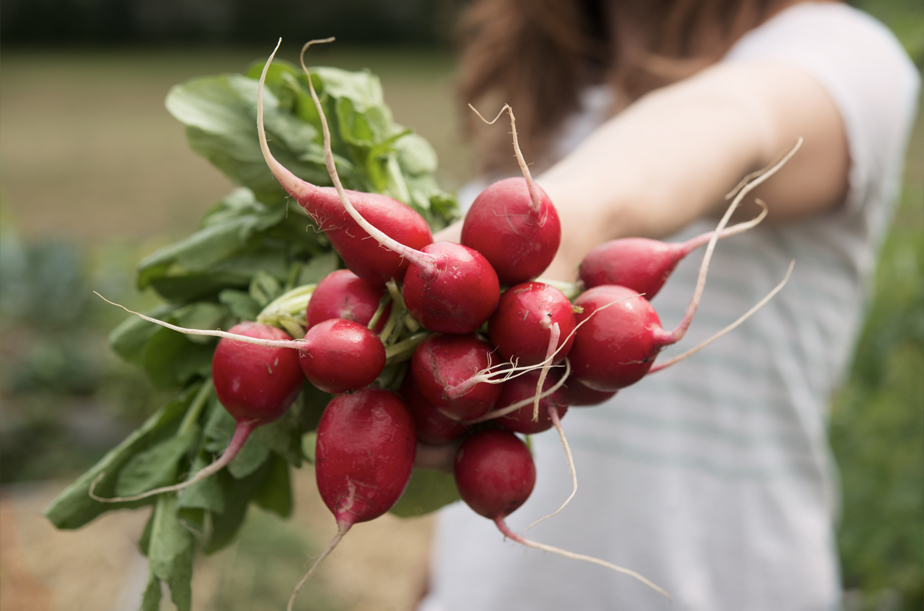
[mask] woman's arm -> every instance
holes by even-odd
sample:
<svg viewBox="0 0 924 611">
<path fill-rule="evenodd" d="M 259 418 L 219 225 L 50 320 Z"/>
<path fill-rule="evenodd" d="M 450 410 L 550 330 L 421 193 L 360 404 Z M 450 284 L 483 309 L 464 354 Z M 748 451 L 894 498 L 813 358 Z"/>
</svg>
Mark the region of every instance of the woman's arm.
<svg viewBox="0 0 924 611">
<path fill-rule="evenodd" d="M 783 170 L 756 193 L 770 205 L 770 221 L 788 222 L 834 209 L 843 201 L 847 190 L 849 159 L 845 130 L 838 111 L 825 89 L 799 69 L 776 64 L 734 63 L 717 65 L 681 82 L 645 96 L 597 129 L 581 146 L 537 179 L 557 207 L 562 223 L 562 243 L 557 256 L 544 277 L 573 280 L 578 263 L 592 247 L 607 240 L 627 236 L 664 238 L 696 219 L 720 211 L 725 205 L 723 196 L 746 174 L 765 166 L 792 147 L 801 135 L 805 145 Z"/>
</svg>

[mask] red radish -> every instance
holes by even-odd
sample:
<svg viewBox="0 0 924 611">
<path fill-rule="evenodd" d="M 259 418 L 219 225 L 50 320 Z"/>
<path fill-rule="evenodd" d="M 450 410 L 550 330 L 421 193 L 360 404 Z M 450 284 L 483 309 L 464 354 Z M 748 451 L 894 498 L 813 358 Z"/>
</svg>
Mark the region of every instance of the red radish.
<svg viewBox="0 0 924 611">
<path fill-rule="evenodd" d="M 598 391 L 588 387 L 573 376 L 567 380 L 565 391 L 566 389 L 569 406 L 576 407 L 591 406 L 600 405 L 616 395 L 617 391 Z"/>
<path fill-rule="evenodd" d="M 578 322 L 583 324 L 577 330 L 569 357 L 573 370 L 572 376 L 594 390 L 612 392 L 635 383 L 647 373 L 658 353 L 666 346 L 676 341 L 674 334 L 662 329 L 657 313 L 647 300 L 631 289 L 610 285 L 603 285 L 588 290 L 575 300 L 575 304 L 584 310 L 577 316 Z"/>
<path fill-rule="evenodd" d="M 514 361 L 519 365 L 534 365 L 544 362 L 547 358 L 552 325 L 558 323 L 560 337 L 566 338 L 562 346 L 556 346 L 557 351 L 552 362 L 557 362 L 565 358 L 573 342 L 572 332 L 576 323 L 572 304 L 559 289 L 540 282 L 526 282 L 512 287 L 503 293 L 496 309 L 489 321 L 488 336 L 504 359 Z"/>
<path fill-rule="evenodd" d="M 299 364 L 304 374 L 313 385 L 324 392 L 335 394 L 357 390 L 371 384 L 381 373 L 385 366 L 386 356 L 385 348 L 377 335 L 361 323 L 340 319 L 328 319 L 311 327 L 307 332 L 303 341 L 311 348 L 300 351 Z"/>
<path fill-rule="evenodd" d="M 589 289 L 575 300 L 575 306 L 582 308 L 582 313 L 577 315 L 578 325 L 574 344 L 569 355 L 575 377 L 592 389 L 605 392 L 614 391 L 634 383 L 647 374 L 659 352 L 666 346 L 680 341 L 684 336 L 697 310 L 705 285 L 707 271 L 716 243 L 741 200 L 751 191 L 778 171 L 801 146 L 801 138 L 794 148 L 778 162 L 765 171 L 750 176 L 736 189 L 737 193 L 709 240 L 700 269 L 694 293 L 688 305 L 683 319 L 672 332 L 663 329 L 656 313 L 647 300 L 632 289 L 613 285 L 602 285 Z"/>
<path fill-rule="evenodd" d="M 367 326 L 375 314 L 386 291 L 384 286 L 376 286 L 360 278 L 348 268 L 332 272 L 320 281 L 312 294 L 306 310 L 306 321 L 308 329 L 325 320 L 336 318 L 353 321 Z M 377 325 L 373 330 L 378 334 L 382 330 L 392 305 L 388 303 L 385 307 Z"/>
<path fill-rule="evenodd" d="M 424 247 L 420 253 L 433 257 L 432 265 L 412 263 L 407 270 L 402 288 L 406 306 L 413 317 L 429 330 L 442 333 L 464 334 L 474 332 L 486 322 L 495 310 L 500 297 L 499 283 L 496 273 L 484 258 L 476 251 L 465 246 L 448 242 L 439 242 Z"/>
<path fill-rule="evenodd" d="M 305 378 L 299 366 L 298 353 L 290 347 L 254 345 L 226 337 L 219 341 L 213 356 L 212 375 L 215 392 L 220 402 L 236 421 L 235 431 L 228 446 L 218 459 L 181 484 L 154 489 L 131 497 L 104 498 L 94 495 L 92 485 L 89 495 L 100 502 L 121 502 L 138 500 L 159 494 L 182 490 L 216 473 L 230 463 L 243 447 L 255 427 L 275 421 L 287 411 L 300 392 Z M 251 322 L 245 322 L 232 327 L 229 333 L 235 338 L 243 337 L 280 342 L 291 341 L 291 337 L 277 327 Z"/>
<path fill-rule="evenodd" d="M 380 389 L 366 388 L 352 394 L 336 396 L 326 407 L 318 426 L 315 467 L 318 489 L 322 499 L 335 518 L 338 530 L 331 542 L 293 591 L 287 608 L 291 611 L 299 591 L 316 569 L 354 524 L 371 520 L 383 515 L 397 502 L 409 482 L 416 452 L 416 433 L 413 417 L 402 400 L 395 394 Z"/>
<path fill-rule="evenodd" d="M 297 177 L 279 163 L 270 152 L 263 123 L 263 90 L 267 71 L 278 48 L 278 43 L 261 74 L 257 103 L 257 127 L 262 153 L 272 173 L 284 188 L 305 209 L 328 238 L 349 269 L 369 283 L 383 285 L 392 278 L 402 279 L 408 264 L 402 253 L 382 248 L 379 241 L 370 239 L 368 234 L 350 216 L 341 203 L 341 187 L 317 187 Z M 349 191 L 349 197 L 361 214 L 392 239 L 413 249 L 419 249 L 432 242 L 432 234 L 425 220 L 409 206 L 385 195 Z"/>
<path fill-rule="evenodd" d="M 366 242 L 380 244 L 393 255 L 409 262 L 403 284 L 404 297 L 410 314 L 429 330 L 444 333 L 468 333 L 479 329 L 493 312 L 499 298 L 499 285 L 496 273 L 486 259 L 476 251 L 459 244 L 445 243 L 420 246 L 396 239 L 377 227 L 383 223 L 394 224 L 396 219 L 384 218 L 373 224 L 351 203 L 351 198 L 359 198 L 358 194 L 348 196 L 340 181 L 331 150 L 329 128 L 309 74 L 309 88 L 321 121 L 324 138 L 324 149 L 327 168 L 345 210 L 356 224 L 373 239 Z M 301 58 L 302 68 L 308 74 L 304 61 L 304 53 L 311 44 L 328 41 L 312 41 L 303 46 Z M 263 71 L 264 77 L 272 56 Z M 365 276 L 354 269 L 359 276 Z M 340 253 L 346 259 L 346 253 Z"/>
<path fill-rule="evenodd" d="M 522 505 L 532 492 L 536 475 L 535 467 L 529 450 L 523 442 L 511 432 L 496 429 L 477 432 L 464 441 L 457 451 L 454 467 L 455 480 L 461 497 L 476 513 L 493 521 L 505 536 L 523 545 L 569 557 L 594 563 L 632 576 L 669 597 L 665 591 L 642 576 L 635 572 L 592 557 L 574 553 L 526 539 L 510 530 L 503 519 Z"/>
<path fill-rule="evenodd" d="M 437 445 L 448 443 L 463 437 L 469 428 L 464 424 L 449 418 L 436 409 L 420 392 L 415 383 L 412 375 L 408 374 L 404 379 L 399 393 L 405 401 L 415 419 L 418 441 L 426 444 Z"/>
<path fill-rule="evenodd" d="M 501 385 L 484 382 L 470 383 L 474 375 L 490 366 L 492 345 L 473 334 L 461 335 L 432 335 L 423 340 L 416 349 L 411 359 L 410 372 L 420 392 L 428 402 L 449 418 L 460 421 L 470 420 L 486 413 L 494 406 L 501 392 Z"/>
<path fill-rule="evenodd" d="M 564 375 L 554 371 L 548 379 L 539 371 L 531 371 L 519 377 L 510 379 L 503 384 L 501 395 L 492 413 L 502 414 L 494 418 L 494 422 L 513 432 L 530 435 L 542 432 L 553 427 L 557 430 L 565 452 L 573 482 L 572 492 L 559 509 L 535 522 L 527 528 L 559 513 L 575 495 L 577 490 L 577 477 L 572 454 L 560 421 L 567 411 L 568 405 L 567 392 L 562 383 L 570 373 L 569 368 Z M 540 384 L 542 392 L 536 395 Z"/>
<path fill-rule="evenodd" d="M 585 256 L 579 267 L 579 276 L 587 288 L 606 284 L 624 286 L 644 295 L 650 302 L 660 290 L 679 262 L 692 251 L 709 242 L 714 232 L 708 232 L 681 243 L 670 243 L 644 238 L 632 237 L 617 239 L 598 245 Z M 723 238 L 740 233 L 756 225 L 766 216 L 767 206 L 758 200 L 763 209 L 760 215 L 753 220 L 725 229 L 718 237 Z"/>
<path fill-rule="evenodd" d="M 518 145 L 514 114 L 509 105 L 505 105 L 491 124 L 507 109 L 510 117 L 515 154 L 523 174 L 523 178 L 510 178 L 493 183 L 479 194 L 466 214 L 461 232 L 461 242 L 483 254 L 495 270 L 502 284 L 513 285 L 535 278 L 547 268 L 558 250 L 561 236 L 560 222 L 554 206 L 543 190 L 535 184 Z"/>
<path fill-rule="evenodd" d="M 497 429 L 488 429 L 474 433 L 463 442 L 456 454 L 454 466 L 455 479 L 462 499 L 478 514 L 491 520 L 505 517 L 521 506 L 529 497 L 535 484 L 536 472 L 530 451 L 522 441 L 511 432 Z"/>
<path fill-rule="evenodd" d="M 567 394 L 564 388 L 559 388 L 540 400 L 539 420 L 533 420 L 533 400 L 536 392 L 538 379 L 542 373 L 538 371 L 531 371 L 521 376 L 508 380 L 501 385 L 501 393 L 493 410 L 499 411 L 516 403 L 528 402 L 514 411 L 495 418 L 494 422 L 513 432 L 530 435 L 542 432 L 552 428 L 554 424 L 550 413 L 553 409 L 559 418 L 563 417 L 568 410 Z M 561 375 L 554 372 L 544 380 L 542 390 L 546 391 L 555 386 Z"/>
<path fill-rule="evenodd" d="M 285 339 L 253 337 L 232 332 L 184 328 L 132 311 L 125 307 L 105 300 L 145 320 L 184 334 L 216 337 L 254 345 L 297 350 L 306 354 L 300 364 L 311 382 L 322 389 L 331 388 L 326 392 L 350 392 L 366 386 L 380 374 L 384 366 L 384 348 L 379 338 L 371 330 L 357 323 L 332 319 L 316 325 L 302 339 L 294 340 L 286 334 Z"/>
</svg>

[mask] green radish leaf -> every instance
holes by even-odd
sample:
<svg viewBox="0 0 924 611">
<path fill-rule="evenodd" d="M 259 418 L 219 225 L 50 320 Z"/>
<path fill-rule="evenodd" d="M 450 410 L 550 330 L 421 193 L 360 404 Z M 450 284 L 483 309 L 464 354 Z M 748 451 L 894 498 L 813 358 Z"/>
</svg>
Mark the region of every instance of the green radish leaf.
<svg viewBox="0 0 924 611">
<path fill-rule="evenodd" d="M 153 334 L 162 328 L 135 315 L 130 315 L 111 332 L 108 338 L 110 346 L 123 360 L 141 366 L 143 365 L 144 357 L 148 342 Z M 173 305 L 162 305 L 144 313 L 151 317 L 163 320 L 177 308 Z"/>
<path fill-rule="evenodd" d="M 202 451 L 213 454 L 215 458 L 225 451 L 234 433 L 236 421 L 218 401 L 214 401 L 210 407 L 210 411 L 204 429 Z M 271 450 L 259 440 L 255 434 L 251 434 L 239 453 L 225 469 L 236 479 L 242 479 L 254 472 L 264 463 L 269 456 Z"/>
<path fill-rule="evenodd" d="M 226 306 L 234 317 L 242 321 L 255 320 L 261 309 L 258 303 L 246 292 L 232 289 L 227 289 L 222 291 L 218 295 L 219 301 Z"/>
<path fill-rule="evenodd" d="M 270 449 L 264 444 L 260 440 L 256 435 L 252 433 L 240 451 L 226 468 L 229 473 L 236 479 L 242 479 L 258 470 L 267 460 L 271 454 Z"/>
<path fill-rule="evenodd" d="M 204 510 L 219 514 L 223 512 L 225 507 L 224 493 L 225 479 L 231 479 L 225 473 L 219 472 L 192 485 L 184 490 L 178 501 L 178 507 L 182 517 L 187 518 L 186 510 Z M 190 472 L 191 476 L 210 464 L 209 456 L 200 454 L 193 462 Z"/>
<path fill-rule="evenodd" d="M 191 611 L 191 585 L 194 550 L 194 542 L 192 534 L 180 521 L 177 512 L 176 495 L 159 495 L 155 507 L 148 551 L 150 578 L 148 589 L 151 589 L 151 582 L 155 580 L 165 583 L 169 586 L 173 602 L 179 611 Z M 146 591 L 145 599 L 149 598 Z"/>
<path fill-rule="evenodd" d="M 134 455 L 118 473 L 115 489 L 116 496 L 133 496 L 159 487 L 171 485 L 176 482 L 178 464 L 198 439 L 199 435 L 199 427 L 194 425 L 178 435 L 165 440 L 144 451 Z"/>
<path fill-rule="evenodd" d="M 154 516 L 153 511 L 146 522 L 144 529 L 138 543 L 139 551 L 145 556 L 147 556 L 150 542 L 151 531 L 153 526 Z"/>
<path fill-rule="evenodd" d="M 250 285 L 249 294 L 261 307 L 265 307 L 284 293 L 284 287 L 276 278 L 269 274 L 262 272 L 258 272 L 254 277 Z"/>
<path fill-rule="evenodd" d="M 141 611 L 159 611 L 161 599 L 161 588 L 160 581 L 154 576 L 149 574 L 148 582 L 142 598 Z"/>
<path fill-rule="evenodd" d="M 402 517 L 414 517 L 430 513 L 461 498 L 452 475 L 430 470 L 414 469 L 411 479 L 404 493 L 395 506 L 391 508 L 390 513 Z"/>
<path fill-rule="evenodd" d="M 117 473 L 132 457 L 174 434 L 183 415 L 196 395 L 198 385 L 185 390 L 179 396 L 152 415 L 144 424 L 58 495 L 45 510 L 44 514 L 58 529 L 73 529 L 81 527 L 106 511 L 128 507 L 138 507 L 154 503 L 154 497 L 129 503 L 101 503 L 92 499 L 89 495 L 91 484 L 101 473 L 105 474 L 95 487 L 95 493 L 102 497 L 114 497 Z"/>
<path fill-rule="evenodd" d="M 258 489 L 262 486 L 270 471 L 270 461 L 265 461 L 258 470 L 242 479 L 236 479 L 229 477 L 222 480 L 225 502 L 224 511 L 220 514 L 212 514 L 212 525 L 209 539 L 204 545 L 203 549 L 205 553 L 210 554 L 222 548 L 233 540 L 245 517 L 249 503 Z"/>
<path fill-rule="evenodd" d="M 209 411 L 203 431 L 202 443 L 200 451 L 213 454 L 217 457 L 227 446 L 232 438 L 236 423 L 234 419 L 216 398 L 209 404 Z"/>
<path fill-rule="evenodd" d="M 330 250 L 330 252 L 318 255 L 312 258 L 300 271 L 297 282 L 297 286 L 312 284 L 317 284 L 328 275 L 339 268 L 340 259 L 336 252 Z"/>
<path fill-rule="evenodd" d="M 166 328 L 160 328 L 150 337 L 144 357 L 143 366 L 156 388 L 163 389 L 186 385 L 197 377 L 206 377 L 210 374 L 213 349 L 213 345 L 217 340 L 213 339 L 206 345 L 195 343 L 186 338 L 183 334 Z"/>
<path fill-rule="evenodd" d="M 285 519 L 291 515 L 293 504 L 289 465 L 280 455 L 273 454 L 269 462 L 269 472 L 264 482 L 254 496 L 254 501 L 260 506 L 277 514 Z"/>
<path fill-rule="evenodd" d="M 303 404 L 301 400 L 296 400 L 292 407 L 278 420 L 259 427 L 252 434 L 267 448 L 290 464 L 297 467 L 301 465 L 303 458 L 301 451 L 301 430 L 300 420 Z"/>
</svg>

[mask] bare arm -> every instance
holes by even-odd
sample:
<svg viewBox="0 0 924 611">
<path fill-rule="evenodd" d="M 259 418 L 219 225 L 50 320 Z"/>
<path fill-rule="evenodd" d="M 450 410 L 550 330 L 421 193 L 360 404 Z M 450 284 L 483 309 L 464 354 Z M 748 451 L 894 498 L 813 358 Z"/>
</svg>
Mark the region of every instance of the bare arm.
<svg viewBox="0 0 924 611">
<path fill-rule="evenodd" d="M 699 217 L 712 214 L 723 207 L 723 195 L 745 175 L 766 165 L 793 145 L 799 136 L 805 137 L 804 147 L 776 177 L 760 190 L 759 196 L 769 202 L 771 222 L 789 222 L 836 208 L 846 195 L 849 164 L 847 141 L 840 115 L 825 89 L 799 69 L 770 64 L 740 63 L 718 65 L 680 83 L 649 94 L 601 126 L 580 147 L 537 179 L 557 206 L 562 222 L 562 245 L 545 278 L 573 279 L 579 261 L 595 244 L 623 236 L 666 237 Z"/>
</svg>

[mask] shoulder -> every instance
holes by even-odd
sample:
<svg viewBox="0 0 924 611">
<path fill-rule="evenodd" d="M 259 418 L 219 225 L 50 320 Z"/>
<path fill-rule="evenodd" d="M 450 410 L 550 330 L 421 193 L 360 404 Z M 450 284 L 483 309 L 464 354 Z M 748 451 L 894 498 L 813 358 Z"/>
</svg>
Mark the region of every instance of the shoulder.
<svg viewBox="0 0 924 611">
<path fill-rule="evenodd" d="M 921 79 L 915 66 L 891 31 L 868 14 L 839 2 L 801 2 L 784 10 L 744 36 L 733 46 L 722 61 L 729 62 L 781 63 L 798 68 L 816 80 L 827 92 L 840 113 L 847 136 L 851 162 L 849 199 L 858 203 L 872 199 L 888 200 L 896 185 L 917 110 Z"/>
<path fill-rule="evenodd" d="M 778 61 L 801 67 L 821 82 L 840 106 L 843 102 L 839 97 L 846 95 L 894 100 L 892 110 L 904 116 L 913 116 L 920 84 L 918 71 L 898 41 L 889 29 L 868 14 L 840 2 L 800 2 L 784 10 L 742 37 L 729 51 L 723 60 L 729 62 L 752 61 Z"/>
</svg>

